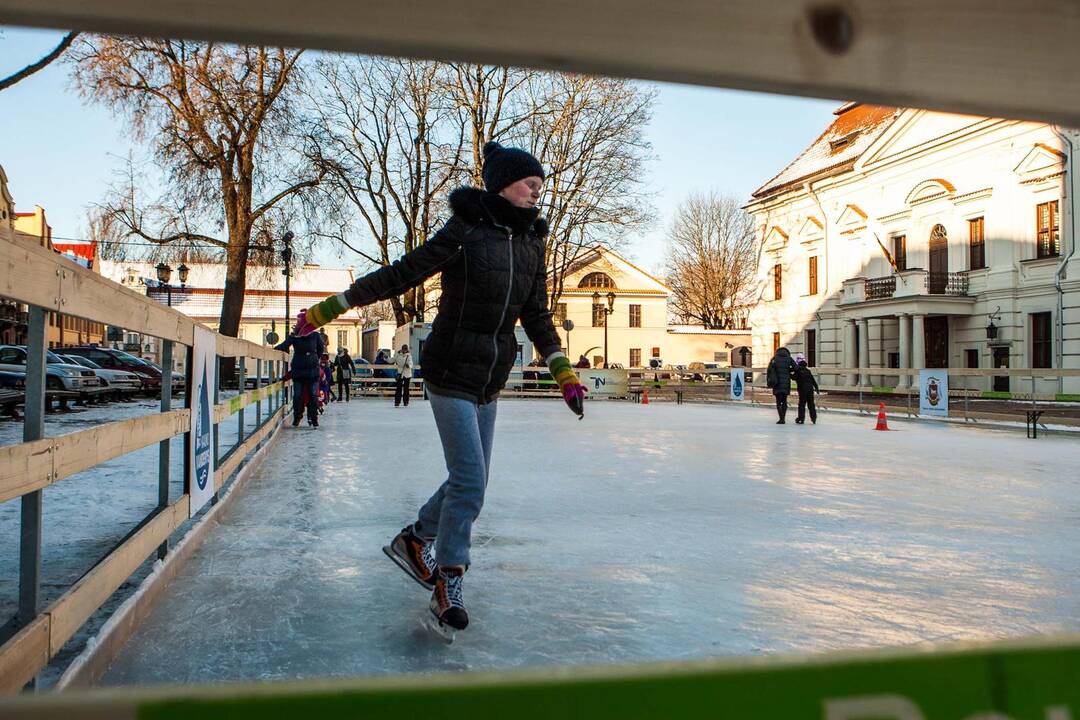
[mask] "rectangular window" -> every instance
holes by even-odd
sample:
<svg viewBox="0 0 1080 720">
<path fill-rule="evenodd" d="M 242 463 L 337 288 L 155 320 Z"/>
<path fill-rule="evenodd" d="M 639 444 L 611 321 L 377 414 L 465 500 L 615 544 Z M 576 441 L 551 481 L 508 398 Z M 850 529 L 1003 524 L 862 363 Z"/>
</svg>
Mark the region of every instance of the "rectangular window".
<svg viewBox="0 0 1080 720">
<path fill-rule="evenodd" d="M 604 310 L 604 306 L 600 304 L 592 304 L 592 327 L 603 327 L 606 319 L 606 314 Z"/>
<path fill-rule="evenodd" d="M 659 358 L 660 356 L 660 348 L 658 347 L 653 347 L 651 350 L 651 357 L 655 358 Z"/>
<path fill-rule="evenodd" d="M 818 256 L 813 256 L 809 258 L 808 274 L 809 272 L 809 295 L 814 295 L 818 294 Z"/>
<path fill-rule="evenodd" d="M 774 292 L 774 300 L 782 300 L 782 269 L 780 264 L 775 264 L 773 270 Z"/>
<path fill-rule="evenodd" d="M 639 304 L 629 304 L 629 327 L 637 328 L 641 328 L 641 310 L 642 306 Z"/>
<path fill-rule="evenodd" d="M 967 368 L 979 368 L 979 349 L 965 349 L 965 363 Z"/>
<path fill-rule="evenodd" d="M 897 271 L 902 271 L 907 269 L 906 258 L 906 235 L 899 235 L 892 238 L 893 251 L 892 252 Z"/>
<path fill-rule="evenodd" d="M 554 314 L 554 323 L 561 325 L 567 316 L 567 303 L 557 303 Z"/>
<path fill-rule="evenodd" d="M 1031 368 L 1052 368 L 1052 321 L 1050 312 L 1044 312 L 1031 314 Z"/>
<path fill-rule="evenodd" d="M 1037 205 L 1037 258 L 1052 257 L 1059 255 L 1059 233 L 1058 200 Z"/>
<path fill-rule="evenodd" d="M 816 348 L 817 342 L 815 329 L 808 329 L 805 333 L 806 337 L 805 356 L 809 367 L 817 367 L 816 356 Z"/>
<path fill-rule="evenodd" d="M 775 331 L 772 335 L 773 354 L 776 353 L 780 346 L 780 333 Z"/>
<path fill-rule="evenodd" d="M 899 360 L 900 355 L 899 352 L 889 352 L 888 355 L 888 368 L 898 369 L 900 367 Z"/>
<path fill-rule="evenodd" d="M 338 347 L 348 347 L 348 330 L 337 330 L 337 339 Z"/>
<path fill-rule="evenodd" d="M 973 270 L 985 268 L 984 218 L 980 217 L 968 221 L 969 229 L 969 269 Z"/>
<path fill-rule="evenodd" d="M 641 367 L 641 348 L 631 348 L 629 351 L 629 367 L 634 368 Z"/>
</svg>

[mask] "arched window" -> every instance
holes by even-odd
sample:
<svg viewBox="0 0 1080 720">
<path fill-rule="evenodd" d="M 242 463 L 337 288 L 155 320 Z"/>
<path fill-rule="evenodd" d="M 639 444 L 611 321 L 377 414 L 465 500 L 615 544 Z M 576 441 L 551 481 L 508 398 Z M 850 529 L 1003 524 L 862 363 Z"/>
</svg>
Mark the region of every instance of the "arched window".
<svg viewBox="0 0 1080 720">
<path fill-rule="evenodd" d="M 594 272 L 586 275 L 579 284 L 578 288 L 616 288 L 614 281 L 606 274 L 602 272 Z"/>
</svg>

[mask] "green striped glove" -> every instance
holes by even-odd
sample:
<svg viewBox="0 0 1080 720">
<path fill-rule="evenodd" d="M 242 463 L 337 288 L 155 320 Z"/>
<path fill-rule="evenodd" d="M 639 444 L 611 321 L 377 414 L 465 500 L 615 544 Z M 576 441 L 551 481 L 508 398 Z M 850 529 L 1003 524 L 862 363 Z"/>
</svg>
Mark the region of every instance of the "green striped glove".
<svg viewBox="0 0 1080 720">
<path fill-rule="evenodd" d="M 561 390 L 565 403 L 581 420 L 583 417 L 585 389 L 581 384 L 568 359 L 560 352 L 555 352 L 546 360 L 552 376 Z"/>
<path fill-rule="evenodd" d="M 329 297 L 307 309 L 300 312 L 297 317 L 297 335 L 306 336 L 318 328 L 330 322 L 348 310 L 350 306 L 343 292 Z"/>
</svg>

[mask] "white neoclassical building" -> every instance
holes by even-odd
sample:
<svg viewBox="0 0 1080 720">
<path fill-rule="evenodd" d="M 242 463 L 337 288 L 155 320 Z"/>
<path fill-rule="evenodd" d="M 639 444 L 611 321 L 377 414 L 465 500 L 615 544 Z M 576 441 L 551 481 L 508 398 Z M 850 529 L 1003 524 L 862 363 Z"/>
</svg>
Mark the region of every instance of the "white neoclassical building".
<svg viewBox="0 0 1080 720">
<path fill-rule="evenodd" d="M 1046 124 L 848 103 L 835 111 L 836 119 L 813 144 L 755 193 L 748 204 L 764 239 L 757 276 L 757 303 L 751 315 L 754 358 L 768 357 L 779 344 L 805 353 L 817 367 L 867 368 L 862 382 L 893 386 L 897 379 L 873 375 L 872 368 L 974 367 L 1080 368 L 1080 259 L 1075 254 L 1075 194 L 1078 188 L 1072 166 L 1080 134 Z M 1037 392 L 1080 394 L 1080 378 L 1039 380 Z M 1005 375 L 970 385 L 987 391 L 1025 391 Z M 901 387 L 912 380 L 901 376 Z"/>
</svg>

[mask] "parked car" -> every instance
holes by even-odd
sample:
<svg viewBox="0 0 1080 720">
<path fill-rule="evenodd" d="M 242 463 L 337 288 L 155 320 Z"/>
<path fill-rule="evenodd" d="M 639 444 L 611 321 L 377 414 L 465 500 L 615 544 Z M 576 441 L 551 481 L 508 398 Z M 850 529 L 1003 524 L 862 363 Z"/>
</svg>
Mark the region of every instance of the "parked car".
<svg viewBox="0 0 1080 720">
<path fill-rule="evenodd" d="M 103 368 L 123 370 L 137 374 L 142 384 L 142 390 L 148 394 L 159 394 L 161 387 L 161 372 L 141 359 L 122 351 L 96 346 L 61 347 L 56 351 L 71 355 L 77 355 L 88 358 Z"/>
<path fill-rule="evenodd" d="M 186 378 L 184 374 L 173 370 L 171 374 L 172 380 L 173 392 L 174 396 L 178 390 L 183 390 L 186 385 Z M 136 358 L 143 362 L 156 370 L 163 375 L 162 367 L 157 363 L 147 360 L 144 358 Z"/>
<path fill-rule="evenodd" d="M 10 371 L 0 371 L 0 414 L 15 419 L 19 419 L 18 406 L 24 402 L 25 380 L 25 373 Z"/>
<path fill-rule="evenodd" d="M 716 362 L 691 362 L 687 367 L 688 374 L 686 378 L 694 381 L 707 382 L 722 380 L 725 376 L 730 377 L 725 373 L 723 374 L 719 372 L 724 366 Z"/>
<path fill-rule="evenodd" d="M 50 351 L 46 351 L 46 390 L 64 390 L 77 393 L 81 399 L 92 399 L 100 395 L 103 389 L 100 380 L 93 371 L 80 365 L 67 364 L 59 357 Z M 25 346 L 0 345 L 0 370 L 26 373 L 27 353 Z"/>
<path fill-rule="evenodd" d="M 142 388 L 142 384 L 137 374 L 123 370 L 114 370 L 103 368 L 87 358 L 76 355 L 60 355 L 61 359 L 71 364 L 77 364 L 92 370 L 101 381 L 106 393 L 112 395 L 114 399 L 121 399 L 138 393 Z"/>
</svg>

